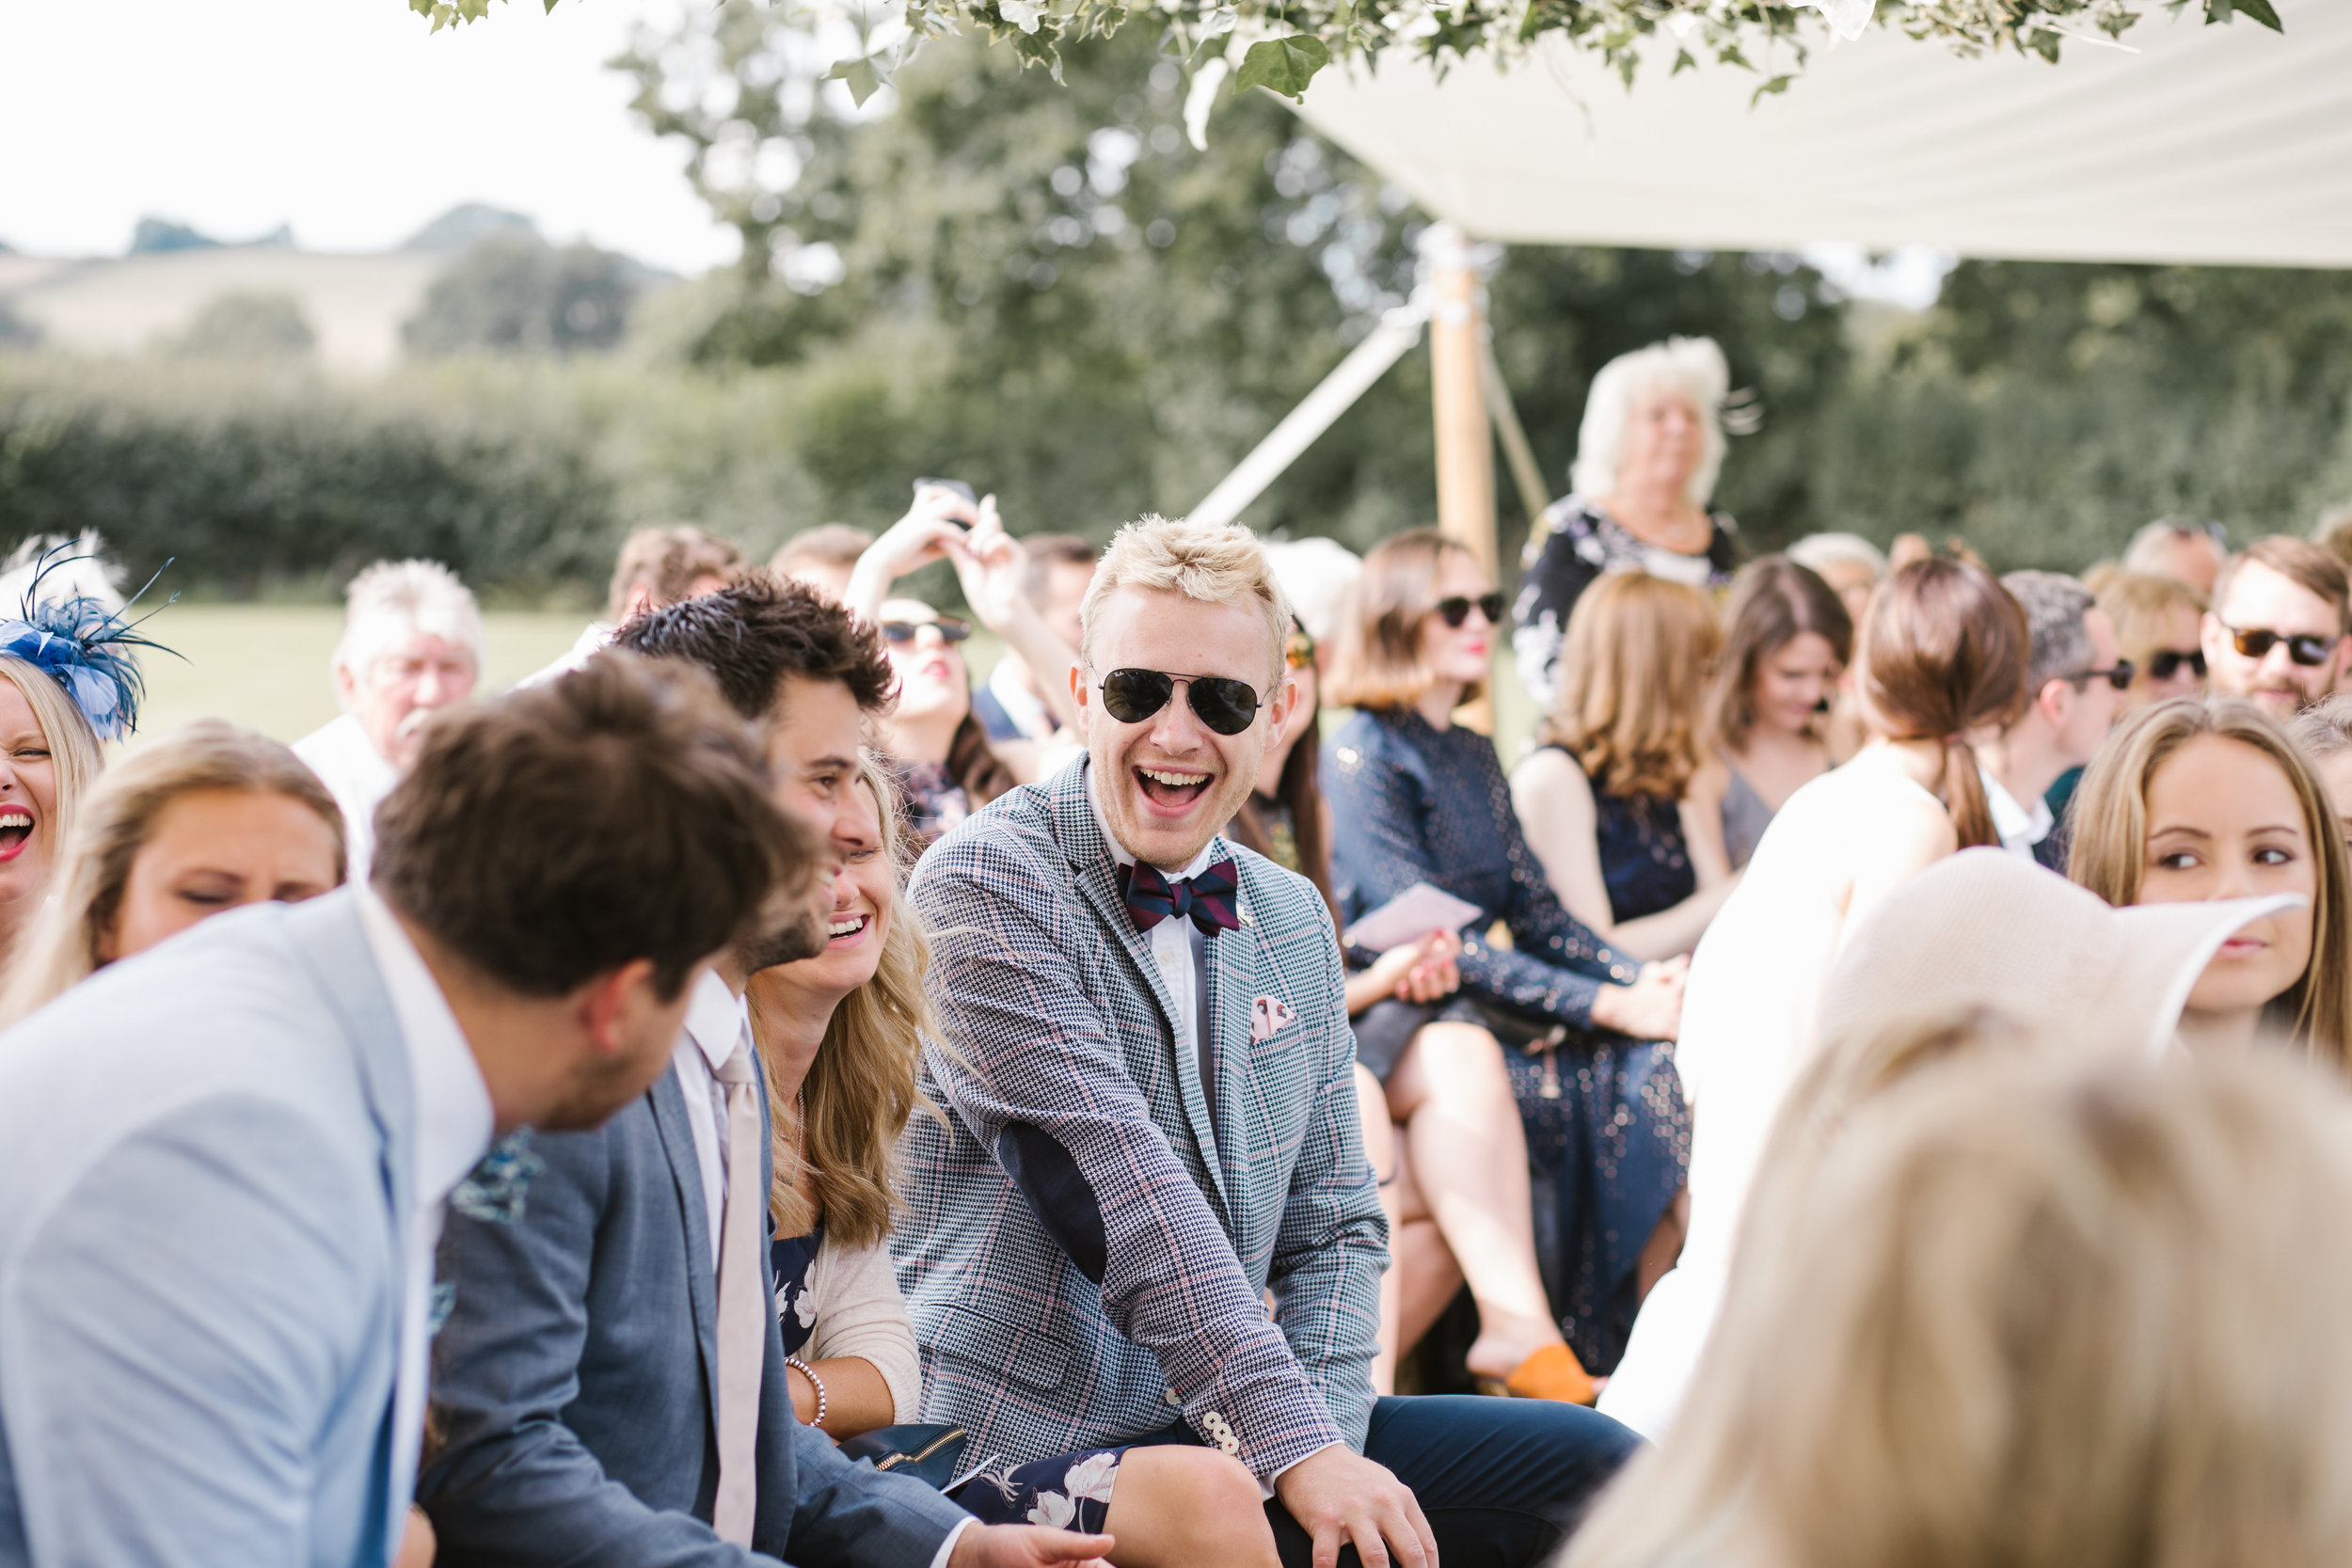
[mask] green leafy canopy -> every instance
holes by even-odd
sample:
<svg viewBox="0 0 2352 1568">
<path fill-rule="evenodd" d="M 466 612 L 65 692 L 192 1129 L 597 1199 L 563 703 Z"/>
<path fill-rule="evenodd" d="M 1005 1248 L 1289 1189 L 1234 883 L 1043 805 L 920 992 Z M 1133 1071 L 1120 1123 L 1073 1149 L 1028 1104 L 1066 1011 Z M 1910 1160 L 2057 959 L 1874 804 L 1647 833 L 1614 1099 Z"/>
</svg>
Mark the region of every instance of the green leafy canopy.
<svg viewBox="0 0 2352 1568">
<path fill-rule="evenodd" d="M 1025 65 L 1041 65 L 1061 81 L 1064 45 L 1141 25 L 1157 30 L 1165 52 L 1194 65 L 1241 55 L 1236 84 L 1298 99 L 1316 73 L 1335 58 L 1369 58 L 1395 47 L 1442 63 L 1482 54 L 1507 65 L 1549 34 L 1597 55 L 1630 87 L 1645 49 L 1664 37 L 1675 72 L 1695 64 L 1699 54 L 1767 77 L 1756 98 L 1786 89 L 1804 62 L 1824 25 L 1818 0 L 903 0 L 903 32 L 886 51 L 871 47 L 878 19 L 861 5 L 853 17 L 867 50 L 834 69 L 862 105 L 925 40 L 969 30 L 1009 45 Z M 2270 0 L 1879 0 L 1873 21 L 1971 56 L 2007 49 L 2056 62 L 2066 40 L 2115 43 L 2147 13 L 2196 5 L 2209 25 L 2243 16 L 2274 30 L 2284 30 Z M 485 16 L 492 0 L 406 0 L 436 29 Z M 1767 71 L 1752 63 L 1752 52 L 1776 63 Z"/>
</svg>

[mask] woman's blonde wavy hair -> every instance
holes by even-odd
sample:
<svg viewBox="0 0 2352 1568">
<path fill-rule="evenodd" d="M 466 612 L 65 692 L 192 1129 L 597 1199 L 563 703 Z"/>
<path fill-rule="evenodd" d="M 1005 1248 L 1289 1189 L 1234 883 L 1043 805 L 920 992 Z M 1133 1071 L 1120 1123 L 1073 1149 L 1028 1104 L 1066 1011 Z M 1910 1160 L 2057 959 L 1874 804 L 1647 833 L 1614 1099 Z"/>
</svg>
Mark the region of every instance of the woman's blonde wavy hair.
<svg viewBox="0 0 2352 1568">
<path fill-rule="evenodd" d="M 1744 1221 L 1732 1293 L 1684 1407 L 1658 1447 L 1636 1457 L 1576 1537 L 1565 1568 L 1677 1568 L 1707 1561 L 1769 1568 L 2134 1568 L 2317 1567 L 2352 1558 L 2352 1344 L 2337 1321 L 2352 1280 L 2352 1131 L 2342 1098 L 2273 1053 L 2153 1064 L 2121 1052 L 2084 1061 L 2069 1041 L 1952 1054 L 1947 1038 L 1902 1085 L 1855 1106 L 1788 1200 Z"/>
<path fill-rule="evenodd" d="M 0 1026 L 16 1022 L 77 984 L 102 966 L 101 950 L 117 921 L 134 864 L 167 807 L 186 794 L 212 791 L 277 795 L 295 801 L 316 814 L 333 836 L 335 883 L 346 876 L 344 823 L 333 798 L 312 771 L 286 745 L 216 719 L 197 721 L 132 752 L 91 782 L 63 838 L 52 896 L 29 931 L 0 998 Z M 58 797 L 61 805 L 69 793 L 62 763 L 68 750 L 52 743 L 60 763 Z M 45 718 L 45 727 L 56 729 L 63 721 Z"/>
<path fill-rule="evenodd" d="M 925 1105 L 916 1087 L 923 1037 L 938 1031 L 921 979 L 929 961 L 929 944 L 919 918 L 904 895 L 910 843 L 903 827 L 896 785 L 885 768 L 868 755 L 859 776 L 878 804 L 882 848 L 895 872 L 882 953 L 875 974 L 836 1005 L 803 1085 L 798 1124 L 781 1090 L 773 1059 L 762 1052 L 772 1114 L 771 1212 L 779 1237 L 804 1235 L 821 1213 L 829 1238 L 852 1248 L 879 1245 L 889 1234 L 897 1209 L 895 1146 L 912 1113 Z M 804 1160 L 817 1196 L 814 1210 L 791 1186 L 798 1138 L 805 1130 L 798 1159 Z"/>
<path fill-rule="evenodd" d="M 1723 625 L 1711 598 L 1694 587 L 1635 571 L 1604 574 L 1580 596 L 1569 617 L 1561 661 L 1560 689 L 1554 708 L 1538 729 L 1537 743 L 1559 746 L 1575 758 L 1599 793 L 1622 799 L 1645 797 L 1679 800 L 1700 764 L 1699 724 L 1708 675 L 1723 646 Z"/>
<path fill-rule="evenodd" d="M 2148 789 L 2157 769 L 2185 743 L 2207 735 L 2230 740 L 2265 754 L 2281 771 L 2297 800 L 2315 865 L 2312 957 L 2302 977 L 2266 1008 L 2266 1022 L 2345 1071 L 2352 1071 L 2352 873 L 2337 816 L 2325 786 L 2285 729 L 2256 705 L 2241 698 L 2210 697 L 2169 701 L 2130 713 L 2105 743 L 2085 773 L 2072 810 L 2075 827 L 2068 870 L 2071 879 L 2118 908 L 2138 903 L 2146 859 Z"/>
</svg>

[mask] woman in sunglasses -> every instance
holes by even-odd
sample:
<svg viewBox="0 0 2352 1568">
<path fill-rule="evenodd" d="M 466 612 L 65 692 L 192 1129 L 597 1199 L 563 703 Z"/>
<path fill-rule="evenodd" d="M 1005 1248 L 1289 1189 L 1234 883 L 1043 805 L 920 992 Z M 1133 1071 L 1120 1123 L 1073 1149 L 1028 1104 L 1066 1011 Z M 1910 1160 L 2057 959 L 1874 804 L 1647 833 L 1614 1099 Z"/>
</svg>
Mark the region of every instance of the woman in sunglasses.
<svg viewBox="0 0 2352 1568">
<path fill-rule="evenodd" d="M 1389 539 L 1367 556 L 1336 657 L 1333 697 L 1359 709 L 1326 748 L 1323 767 L 1335 818 L 1333 873 L 1343 912 L 1353 922 L 1423 881 L 1473 904 L 1480 912 L 1461 930 L 1460 993 L 1438 1006 L 1383 1004 L 1358 1022 L 1358 1059 L 1384 1083 L 1392 1117 L 1403 1123 L 1441 1081 L 1454 1094 L 1474 1080 L 1486 1086 L 1487 1120 L 1446 1157 L 1415 1142 L 1416 1174 L 1480 1306 L 1481 1336 L 1470 1354 L 1470 1371 L 1518 1390 L 1575 1399 L 1613 1363 L 1651 1268 L 1640 1267 L 1654 1232 L 1666 1238 L 1649 1260 L 1657 1272 L 1670 1260 L 1688 1132 L 1667 1041 L 1679 1030 L 1682 959 L 1645 967 L 1613 951 L 1563 908 L 1523 835 L 1492 742 L 1453 722 L 1454 710 L 1484 683 L 1502 607 L 1483 569 L 1464 546 L 1422 529 Z M 1528 1153 L 1583 1195 L 1560 1208 L 1553 1278 L 1544 1281 L 1530 1245 Z M 1518 1098 L 1543 1103 L 1531 1150 L 1522 1148 L 1502 1073 L 1527 1081 Z M 1488 935 L 1498 922 L 1511 933 L 1506 944 Z M 1454 1211 L 1453 1194 L 1484 1195 Z"/>
<path fill-rule="evenodd" d="M 843 602 L 856 614 L 878 626 L 900 684 L 897 705 L 878 728 L 881 746 L 898 771 L 905 809 L 919 846 L 926 847 L 970 814 L 1022 783 L 1032 782 L 1074 757 L 1074 750 L 1025 741 L 993 744 L 972 708 L 969 674 L 961 651 L 973 627 L 915 599 L 884 597 L 897 578 L 939 560 L 949 561 L 975 615 L 1036 673 L 1053 718 L 1067 726 L 1076 715 L 1065 680 L 1048 677 L 1071 668 L 1075 655 L 1045 624 L 1025 593 L 1026 562 L 1019 546 L 1003 529 L 992 496 L 974 501 L 962 487 L 923 480 L 909 512 L 859 558 Z"/>
<path fill-rule="evenodd" d="M 908 822 L 919 844 L 926 847 L 975 811 L 1013 787 L 1017 782 L 993 751 L 971 707 L 969 679 L 961 650 L 971 626 L 914 599 L 892 599 L 882 605 L 879 625 L 898 686 L 896 706 L 875 725 L 881 750 L 899 778 Z"/>
<path fill-rule="evenodd" d="M 1542 712 L 1551 709 L 1557 665 L 1575 600 L 1602 573 L 1636 569 L 1699 587 L 1718 590 L 1728 582 L 1740 556 L 1738 531 L 1729 515 L 1708 506 L 1725 449 L 1724 411 L 1730 376 L 1722 351 L 1712 340 L 1675 338 L 1614 358 L 1597 374 L 1588 395 L 1567 496 L 1546 510 L 1530 536 L 1522 585 L 1513 610 L 1513 643 L 1519 678 Z"/>
<path fill-rule="evenodd" d="M 2352 879 L 2334 805 L 2315 769 L 2280 725 L 2249 702 L 2217 697 L 2143 708 L 2120 727 L 2088 771 L 2079 791 L 2069 876 L 2116 907 L 2291 894 L 2304 900 L 2301 906 L 2256 920 L 2226 941 L 2188 995 L 2179 1036 L 2191 1049 L 2243 1050 L 2266 1025 L 2339 1068 L 2352 1066 Z"/>
<path fill-rule="evenodd" d="M 1438 1221 L 1438 1211 L 1489 1215 L 1487 1193 L 1474 1186 L 1459 1193 L 1446 1189 L 1433 1205 L 1413 1174 L 1411 1151 L 1416 1140 L 1438 1148 L 1432 1165 L 1440 1175 L 1456 1165 L 1444 1148 L 1491 1122 L 1512 1127 L 1508 1086 L 1492 1037 L 1473 1026 L 1438 1024 L 1434 1054 L 1452 1046 L 1489 1072 L 1427 1074 L 1431 1091 L 1407 1103 L 1400 1127 L 1378 1077 L 1359 1060 L 1354 1071 L 1366 1155 L 1375 1171 L 1390 1224 L 1391 1268 L 1383 1275 L 1377 1353 L 1371 1374 L 1376 1393 L 1393 1393 L 1395 1362 L 1421 1339 L 1461 1289 L 1464 1278 Z M 1331 811 L 1318 782 L 1319 678 L 1314 640 L 1295 618 L 1285 647 L 1285 664 L 1298 695 L 1285 725 L 1266 745 L 1256 785 L 1225 832 L 1228 838 L 1311 879 L 1329 906 L 1335 927 L 1343 924 L 1331 879 Z M 1426 1006 L 1458 990 L 1460 940 L 1453 931 L 1438 931 L 1390 950 L 1349 972 L 1344 990 L 1350 1019 L 1362 1019 L 1387 1002 L 1418 1022 Z M 1497 1226 L 1501 1237 L 1469 1237 L 1465 1243 L 1509 1257 L 1524 1254 L 1525 1274 L 1535 1270 L 1527 1224 Z"/>
</svg>

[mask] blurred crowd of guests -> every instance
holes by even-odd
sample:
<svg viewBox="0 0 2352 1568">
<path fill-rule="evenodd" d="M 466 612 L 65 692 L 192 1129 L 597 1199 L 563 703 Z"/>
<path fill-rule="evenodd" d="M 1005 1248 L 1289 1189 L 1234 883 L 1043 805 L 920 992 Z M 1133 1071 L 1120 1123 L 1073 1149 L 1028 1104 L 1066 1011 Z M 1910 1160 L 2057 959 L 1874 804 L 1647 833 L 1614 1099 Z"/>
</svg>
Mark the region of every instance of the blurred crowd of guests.
<svg viewBox="0 0 2352 1568">
<path fill-rule="evenodd" d="M 797 534 L 766 565 L 691 526 L 642 530 L 621 550 L 603 618 L 525 688 L 554 705 L 628 654 L 696 664 L 765 735 L 774 787 L 837 865 L 815 948 L 695 987 L 676 1036 L 678 1106 L 647 1096 L 573 1174 L 584 1191 L 635 1161 L 702 1184 L 706 1228 L 673 1238 L 590 1223 L 520 1241 L 492 1213 L 453 1211 L 440 1268 L 468 1277 L 437 1343 L 435 1420 L 401 1562 L 464 1561 L 737 1561 L 704 1408 L 653 1385 L 704 1375 L 648 1339 L 627 1280 L 681 1239 L 730 1291 L 719 1220 L 743 1167 L 717 1148 L 750 1040 L 760 1161 L 763 1307 L 780 1348 L 767 1397 L 842 1442 L 930 1420 L 1022 1433 L 1106 1393 L 1034 1336 L 968 1344 L 931 1269 L 960 1225 L 954 1129 L 968 1127 L 1073 1259 L 1106 1244 L 1099 1170 L 945 1086 L 987 1044 L 974 1009 L 1052 1018 L 1052 988 L 998 997 L 954 967 L 989 908 L 908 893 L 917 858 L 945 879 L 1001 825 L 1093 807 L 1136 900 L 1089 727 L 1110 674 L 1164 677 L 1152 713 L 1179 713 L 1256 748 L 1216 836 L 1302 879 L 1310 946 L 1331 955 L 1349 1039 L 1350 1126 L 1386 1226 L 1369 1393 L 1455 1387 L 1598 1412 L 1649 1440 L 1569 1549 L 1571 1563 L 2137 1560 L 2123 1544 L 2205 1538 L 2229 1560 L 2340 1560 L 2333 1421 L 2317 1415 L 2352 1356 L 2331 1307 L 2352 1260 L 2344 1108 L 2312 1085 L 2351 1066 L 2352 523 L 2231 546 L 2217 524 L 2166 518 L 2084 573 L 1991 572 L 1963 546 L 1822 533 L 1756 555 L 1711 498 L 1726 451 L 1727 369 L 1712 342 L 1675 340 L 1614 360 L 1593 384 L 1568 496 L 1538 520 L 1512 599 L 1463 543 L 1415 529 L 1366 553 L 1147 520 L 1119 565 L 1079 535 L 1009 532 L 992 498 L 932 480 L 879 536 L 835 524 Z M 411 560 L 358 574 L 330 673 L 343 715 L 290 749 L 211 720 L 102 765 L 98 733 L 48 673 L 0 656 L 0 1016 L 12 1022 L 217 912 L 370 881 L 380 811 L 481 694 L 483 617 L 453 573 Z M 1119 1563 L 1299 1560 L 1322 1531 L 1303 1502 L 1255 1528 L 1277 1485 L 1157 1346 L 1174 1438 L 1072 1424 L 1059 1451 L 942 1480 L 944 1517 L 1117 1534 Z M 1185 667 L 1102 669 L 1088 656 L 1120 591 L 1276 614 L 1279 659 L 1267 682 Z M 1529 1449 L 1599 1466 L 1499 1562 L 1549 1553 L 1624 1452 L 1596 1428 L 1530 1430 Z M 1164 894 L 1201 978 L 1169 981 L 1197 1022 L 1211 986 L 1187 902 L 1237 895 L 1204 858 Z M 1508 758 L 1480 721 L 1502 641 L 1540 721 Z M 545 1367 L 515 1339 L 591 1255 L 582 1320 Z M 852 1560 L 856 1528 L 907 1528 L 950 1559 L 958 1526 L 801 1522 L 818 1560 Z M 1081 1561 L 1083 1544 L 974 1535 L 1003 1561 Z M 0 1562 L 85 1560 L 52 1553 L 0 1506 Z M 1359 934 L 1436 892 L 1454 914 L 1375 942 Z M 946 561 L 970 621 L 898 589 Z M 1204 1046 L 1198 1087 L 1215 1108 L 1232 1063 Z M 977 622 L 997 656 L 977 687 L 963 657 Z M 1192 800 L 1174 761 L 1136 799 Z M 1415 1530 L 1390 1520 L 1374 1528 L 1408 1561 Z M 1412 1361 L 1451 1310 L 1467 1332 Z M 1056 1220 L 1078 1181 L 1093 1219 Z"/>
</svg>

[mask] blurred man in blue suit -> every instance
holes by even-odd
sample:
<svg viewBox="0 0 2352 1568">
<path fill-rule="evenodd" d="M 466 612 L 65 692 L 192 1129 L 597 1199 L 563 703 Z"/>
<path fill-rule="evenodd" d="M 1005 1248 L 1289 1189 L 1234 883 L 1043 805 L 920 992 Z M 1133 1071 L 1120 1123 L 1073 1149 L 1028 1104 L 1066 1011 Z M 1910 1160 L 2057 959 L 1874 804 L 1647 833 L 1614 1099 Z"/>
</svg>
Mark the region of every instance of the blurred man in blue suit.
<svg viewBox="0 0 2352 1568">
<path fill-rule="evenodd" d="M 613 654 L 563 679 L 437 721 L 380 814 L 373 881 L 293 908 L 271 905 L 223 916 L 99 974 L 0 1038 L 0 1568 L 165 1563 L 246 1568 L 372 1568 L 388 1561 L 406 1510 L 420 1448 L 433 1299 L 431 1263 L 445 1204 L 498 1135 L 526 1126 L 589 1129 L 638 1097 L 668 1063 L 694 983 L 714 954 L 788 900 L 814 915 L 829 903 L 829 854 L 770 799 L 758 742 L 699 674 Z"/>
</svg>

